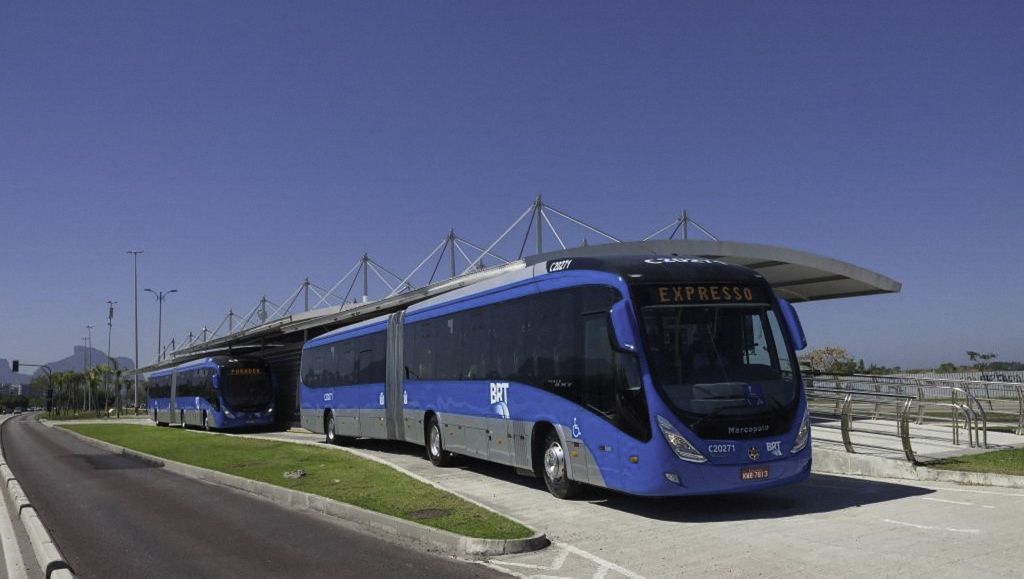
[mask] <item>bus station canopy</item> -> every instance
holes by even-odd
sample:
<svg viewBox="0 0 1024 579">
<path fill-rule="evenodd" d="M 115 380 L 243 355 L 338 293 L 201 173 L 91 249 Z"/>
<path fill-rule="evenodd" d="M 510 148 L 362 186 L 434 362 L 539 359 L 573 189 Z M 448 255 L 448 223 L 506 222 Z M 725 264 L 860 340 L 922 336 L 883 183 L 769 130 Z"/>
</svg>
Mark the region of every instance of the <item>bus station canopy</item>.
<svg viewBox="0 0 1024 579">
<path fill-rule="evenodd" d="M 651 240 L 653 241 L 625 242 L 577 248 L 533 256 L 526 259 L 528 265 L 550 260 L 578 257 L 595 257 L 627 254 L 661 256 L 702 257 L 751 268 L 762 274 L 779 296 L 791 303 L 899 292 L 902 286 L 899 282 L 878 273 L 842 261 L 792 249 L 773 246 L 726 241 L 700 240 Z"/>
<path fill-rule="evenodd" d="M 890 278 L 846 262 L 792 249 L 766 245 L 710 240 L 650 240 L 633 242 L 621 242 L 567 249 L 530 256 L 522 260 L 471 273 L 375 301 L 322 308 L 293 314 L 202 343 L 194 343 L 175 351 L 170 359 L 138 370 L 144 372 L 177 364 L 192 358 L 220 353 L 280 348 L 291 350 L 301 347 L 303 341 L 336 328 L 401 309 L 434 296 L 490 279 L 506 271 L 558 259 L 620 255 L 703 257 L 750 268 L 762 274 L 779 296 L 793 303 L 899 292 L 902 284 Z"/>
</svg>

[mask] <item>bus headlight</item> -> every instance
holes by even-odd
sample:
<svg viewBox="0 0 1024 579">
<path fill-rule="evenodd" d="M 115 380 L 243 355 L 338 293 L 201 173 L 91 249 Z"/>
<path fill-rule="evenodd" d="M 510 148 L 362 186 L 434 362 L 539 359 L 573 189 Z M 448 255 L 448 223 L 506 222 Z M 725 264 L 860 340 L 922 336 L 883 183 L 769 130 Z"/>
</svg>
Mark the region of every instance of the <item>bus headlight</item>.
<svg viewBox="0 0 1024 579">
<path fill-rule="evenodd" d="M 792 448 L 790 453 L 795 453 L 799 452 L 805 448 L 810 439 L 810 430 L 809 413 L 806 409 Z"/>
<path fill-rule="evenodd" d="M 682 460 L 690 462 L 701 463 L 706 462 L 707 458 L 702 455 L 668 420 L 657 414 L 656 418 L 658 425 L 666 441 L 678 457 Z"/>
<path fill-rule="evenodd" d="M 235 417 L 233 413 L 228 410 L 225 409 L 224 413 L 227 418 L 234 419 Z"/>
</svg>

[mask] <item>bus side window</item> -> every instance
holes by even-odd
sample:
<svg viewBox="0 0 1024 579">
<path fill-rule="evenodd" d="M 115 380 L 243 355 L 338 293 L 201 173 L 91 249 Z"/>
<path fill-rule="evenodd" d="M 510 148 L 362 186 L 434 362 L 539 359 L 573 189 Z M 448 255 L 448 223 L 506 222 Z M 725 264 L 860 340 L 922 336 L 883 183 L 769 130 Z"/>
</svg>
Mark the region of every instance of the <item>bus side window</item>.
<svg viewBox="0 0 1024 579">
<path fill-rule="evenodd" d="M 583 401 L 587 405 L 610 418 L 614 418 L 616 411 L 615 375 L 614 368 L 614 352 L 611 346 L 607 314 L 591 314 L 584 317 L 584 339 L 583 358 L 584 362 L 583 381 Z"/>
<path fill-rule="evenodd" d="M 420 376 L 414 372 L 417 364 L 418 353 L 416 335 L 418 331 L 418 323 L 408 325 L 404 328 L 403 337 L 403 350 L 404 378 L 418 380 Z"/>
<path fill-rule="evenodd" d="M 310 387 L 320 387 L 324 386 L 324 378 L 325 370 L 324 365 L 325 351 L 323 346 L 313 349 L 312 353 L 311 374 Z"/>
<path fill-rule="evenodd" d="M 387 345 L 385 332 L 379 332 L 373 335 L 372 343 L 373 355 L 371 369 L 371 383 L 382 383 L 386 381 L 386 357 Z"/>
<path fill-rule="evenodd" d="M 313 349 L 307 349 L 302 352 L 300 366 L 300 370 L 301 382 L 307 387 L 313 387 L 312 380 L 312 361 Z"/>
<path fill-rule="evenodd" d="M 373 351 L 372 346 L 372 341 L 370 336 L 365 336 L 357 339 L 356 344 L 357 355 L 355 360 L 356 366 L 355 371 L 357 384 L 369 384 L 374 382 L 372 374 Z"/>
<path fill-rule="evenodd" d="M 190 388 L 190 378 L 194 371 L 187 371 L 179 374 L 176 390 L 176 397 L 189 396 Z"/>
<path fill-rule="evenodd" d="M 500 352 L 490 350 L 498 340 L 491 340 L 491 319 L 497 325 L 501 319 L 500 307 L 493 308 L 478 308 L 464 313 L 466 319 L 463 340 L 463 355 L 465 378 L 471 380 L 480 380 L 488 378 L 500 378 L 494 372 L 501 372 L 494 367 L 500 365 Z"/>
<path fill-rule="evenodd" d="M 349 339 L 340 343 L 340 354 L 337 360 L 337 367 L 335 384 L 344 386 L 356 384 L 356 363 L 355 340 Z M 337 356 L 338 350 L 335 351 Z"/>
<path fill-rule="evenodd" d="M 213 406 L 215 410 L 219 411 L 220 409 L 219 399 L 216 392 L 213 387 L 213 370 L 209 370 L 204 381 L 204 395 L 206 400 Z"/>
<path fill-rule="evenodd" d="M 460 313 L 443 316 L 430 321 L 433 325 L 434 351 L 435 358 L 434 375 L 435 379 L 444 380 L 458 380 L 462 378 L 462 365 L 463 359 L 460 338 L 465 326 L 465 315 Z"/>
<path fill-rule="evenodd" d="M 435 379 L 433 370 L 434 358 L 432 327 L 434 320 L 425 320 L 417 325 L 416 347 L 418 351 L 417 362 L 413 370 L 417 377 L 422 380 L 431 380 Z"/>
</svg>

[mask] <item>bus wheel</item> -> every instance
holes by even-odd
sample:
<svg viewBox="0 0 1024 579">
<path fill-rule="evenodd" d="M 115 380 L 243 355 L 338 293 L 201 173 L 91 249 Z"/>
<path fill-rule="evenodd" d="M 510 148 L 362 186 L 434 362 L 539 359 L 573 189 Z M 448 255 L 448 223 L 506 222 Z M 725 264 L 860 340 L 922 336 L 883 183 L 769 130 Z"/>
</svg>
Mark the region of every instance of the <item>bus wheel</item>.
<svg viewBox="0 0 1024 579">
<path fill-rule="evenodd" d="M 431 417 L 427 434 L 427 454 L 428 458 L 433 465 L 439 467 L 446 467 L 451 465 L 455 461 L 452 453 L 443 450 L 443 440 L 441 430 L 436 415 Z"/>
<path fill-rule="evenodd" d="M 332 445 L 337 444 L 336 425 L 335 419 L 332 412 L 330 413 L 325 426 L 325 442 Z"/>
<path fill-rule="evenodd" d="M 543 477 L 549 492 L 557 498 L 568 499 L 578 494 L 581 488 L 581 484 L 570 480 L 567 475 L 565 452 L 557 432 L 551 429 L 545 438 L 543 460 Z"/>
</svg>

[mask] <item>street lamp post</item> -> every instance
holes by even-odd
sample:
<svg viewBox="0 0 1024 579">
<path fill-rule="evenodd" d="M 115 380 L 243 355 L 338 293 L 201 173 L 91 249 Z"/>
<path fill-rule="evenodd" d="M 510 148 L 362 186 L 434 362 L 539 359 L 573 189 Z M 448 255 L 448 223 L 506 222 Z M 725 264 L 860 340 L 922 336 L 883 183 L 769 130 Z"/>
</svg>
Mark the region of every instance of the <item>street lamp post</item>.
<svg viewBox="0 0 1024 579">
<path fill-rule="evenodd" d="M 161 361 L 162 355 L 162 305 L 167 296 L 172 293 L 176 293 L 178 290 L 174 289 L 166 291 L 157 291 L 149 288 L 145 288 L 144 291 L 152 293 L 156 298 L 158 302 L 158 338 L 157 361 Z"/>
<path fill-rule="evenodd" d="M 108 370 L 105 374 L 104 384 L 105 412 L 107 409 L 107 402 L 109 398 L 110 380 L 113 362 L 111 356 L 112 321 L 114 313 L 114 305 L 118 302 L 109 300 L 106 302 L 108 305 L 108 341 L 107 356 L 108 360 L 106 365 Z M 120 416 L 120 398 L 118 394 L 116 398 L 116 403 L 118 407 L 118 416 Z M 118 390 L 119 395 L 119 385 L 115 385 Z"/>
<path fill-rule="evenodd" d="M 139 357 L 138 352 L 138 281 L 137 256 L 145 251 L 143 250 L 128 250 L 126 253 L 133 256 L 134 274 L 134 358 L 133 362 L 134 378 L 134 407 L 138 410 L 138 389 L 139 385 L 138 362 Z"/>
<path fill-rule="evenodd" d="M 92 329 L 96 326 L 89 324 L 91 325 L 86 325 L 87 332 L 86 355 L 88 361 L 86 365 L 87 372 L 93 366 L 92 355 Z"/>
</svg>

